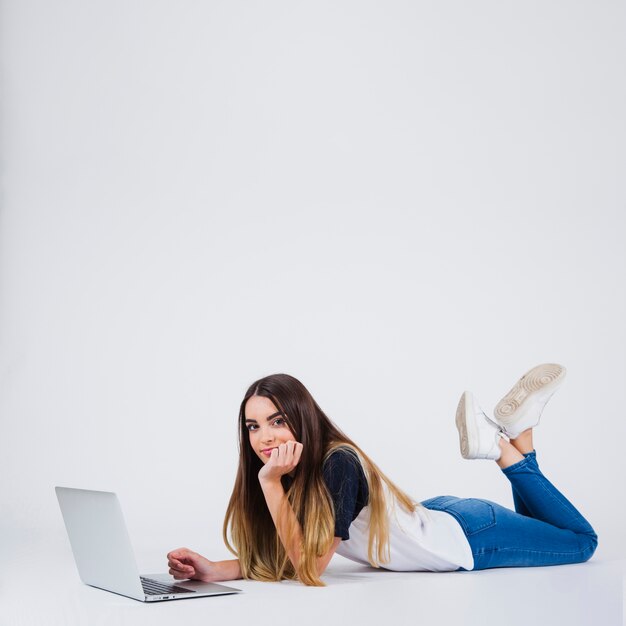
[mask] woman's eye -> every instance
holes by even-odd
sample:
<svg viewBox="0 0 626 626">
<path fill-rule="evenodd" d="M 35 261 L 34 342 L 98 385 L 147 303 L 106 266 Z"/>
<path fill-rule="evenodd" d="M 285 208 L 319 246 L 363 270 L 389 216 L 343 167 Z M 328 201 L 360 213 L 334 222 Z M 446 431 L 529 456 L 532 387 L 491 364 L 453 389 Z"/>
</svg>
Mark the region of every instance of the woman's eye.
<svg viewBox="0 0 626 626">
<path fill-rule="evenodd" d="M 256 427 L 256 425 L 254 424 L 249 424 L 245 427 L 247 427 L 248 431 L 251 431 L 255 429 Z"/>
<path fill-rule="evenodd" d="M 277 418 L 274 422 L 274 424 L 283 425 L 285 421 L 283 418 Z"/>
</svg>

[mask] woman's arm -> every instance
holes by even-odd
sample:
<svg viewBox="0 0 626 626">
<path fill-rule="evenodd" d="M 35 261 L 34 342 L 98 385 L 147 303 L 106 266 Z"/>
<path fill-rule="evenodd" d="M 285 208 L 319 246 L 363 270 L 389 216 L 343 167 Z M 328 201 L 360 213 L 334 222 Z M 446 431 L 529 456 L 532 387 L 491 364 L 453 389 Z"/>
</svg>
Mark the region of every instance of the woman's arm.
<svg viewBox="0 0 626 626">
<path fill-rule="evenodd" d="M 277 530 L 278 534 L 290 560 L 296 570 L 298 569 L 302 544 L 302 530 L 293 509 L 286 496 L 280 479 L 260 479 L 261 486 L 269 510 Z M 319 576 L 324 572 L 341 541 L 341 537 L 336 537 L 328 552 L 317 559 L 317 570 Z M 289 544 L 288 529 L 293 528 L 292 538 Z"/>
<path fill-rule="evenodd" d="M 177 580 L 189 579 L 200 580 L 204 582 L 215 582 L 229 580 L 233 580 L 242 578 L 239 560 L 237 559 L 214 562 L 210 561 L 201 555 L 186 548 L 181 548 L 170 552 L 167 556 L 169 568 L 169 573 Z"/>
<path fill-rule="evenodd" d="M 303 541 L 302 530 L 294 511 L 286 496 L 281 480 L 282 476 L 294 470 L 299 462 L 303 447 L 301 443 L 294 441 L 288 441 L 273 449 L 269 460 L 260 471 L 258 477 L 266 502 L 278 534 L 290 560 L 297 572 L 299 568 L 300 557 Z M 318 575 L 321 575 L 326 568 L 341 541 L 341 537 L 336 537 L 328 552 L 317 559 L 317 567 Z M 289 535 L 290 529 L 293 533 Z"/>
</svg>

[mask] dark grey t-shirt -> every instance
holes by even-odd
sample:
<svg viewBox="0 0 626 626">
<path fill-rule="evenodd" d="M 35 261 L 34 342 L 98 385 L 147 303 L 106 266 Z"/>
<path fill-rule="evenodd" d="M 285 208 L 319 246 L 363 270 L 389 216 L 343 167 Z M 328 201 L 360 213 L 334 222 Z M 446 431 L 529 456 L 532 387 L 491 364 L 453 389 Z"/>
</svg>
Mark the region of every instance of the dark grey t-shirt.
<svg viewBox="0 0 626 626">
<path fill-rule="evenodd" d="M 324 463 L 323 468 L 323 476 L 333 502 L 335 513 L 335 536 L 345 540 L 349 539 L 349 526 L 367 504 L 369 497 L 369 492 L 366 478 L 360 462 L 357 456 L 352 450 L 345 448 L 340 448 L 331 453 Z"/>
</svg>

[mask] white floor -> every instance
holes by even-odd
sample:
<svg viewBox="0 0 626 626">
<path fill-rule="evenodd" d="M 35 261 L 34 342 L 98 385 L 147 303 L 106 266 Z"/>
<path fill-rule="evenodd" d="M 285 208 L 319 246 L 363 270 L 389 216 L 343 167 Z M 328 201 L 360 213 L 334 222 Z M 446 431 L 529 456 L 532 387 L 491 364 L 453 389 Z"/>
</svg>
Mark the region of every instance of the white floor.
<svg viewBox="0 0 626 626">
<path fill-rule="evenodd" d="M 542 568 L 497 569 L 474 572 L 432 573 L 396 573 L 362 567 L 339 557 L 334 558 L 324 577 L 327 588 L 309 588 L 294 582 L 262 583 L 241 580 L 231 584 L 246 592 L 238 595 L 146 604 L 85 586 L 79 581 L 67 542 L 52 539 L 47 545 L 9 545 L 4 552 L 0 581 L 0 626 L 148 625 L 173 624 L 184 626 L 220 624 L 261 626 L 267 624 L 318 626 L 325 624 L 355 626 L 365 624 L 421 625 L 432 624 L 555 626 L 623 626 L 626 560 L 605 560 L 596 556 L 586 564 Z"/>
</svg>

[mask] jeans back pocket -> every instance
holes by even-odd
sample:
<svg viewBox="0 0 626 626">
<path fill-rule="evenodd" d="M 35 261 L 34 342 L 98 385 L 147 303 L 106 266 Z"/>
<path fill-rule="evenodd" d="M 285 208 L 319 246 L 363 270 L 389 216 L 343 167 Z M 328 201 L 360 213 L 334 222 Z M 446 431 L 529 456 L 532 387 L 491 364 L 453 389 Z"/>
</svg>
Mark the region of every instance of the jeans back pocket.
<svg viewBox="0 0 626 626">
<path fill-rule="evenodd" d="M 446 512 L 452 515 L 460 524 L 466 536 L 470 536 L 495 525 L 496 524 L 495 513 L 492 503 L 486 500 L 473 498 L 461 498 L 454 496 L 440 496 L 421 502 L 425 507 L 429 509 Z"/>
</svg>

